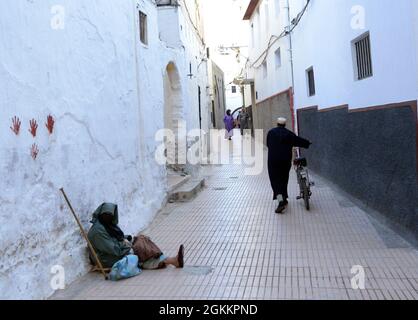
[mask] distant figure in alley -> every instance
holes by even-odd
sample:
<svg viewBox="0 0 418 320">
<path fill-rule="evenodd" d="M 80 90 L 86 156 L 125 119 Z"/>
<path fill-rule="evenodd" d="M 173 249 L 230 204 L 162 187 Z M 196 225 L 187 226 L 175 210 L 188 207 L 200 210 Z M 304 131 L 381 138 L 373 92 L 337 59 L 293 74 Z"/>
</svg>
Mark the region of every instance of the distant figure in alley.
<svg viewBox="0 0 418 320">
<path fill-rule="evenodd" d="M 234 133 L 234 119 L 232 115 L 231 114 L 231 110 L 227 110 L 226 114 L 224 118 L 224 122 L 226 131 L 225 139 L 233 140 L 232 139 L 232 137 Z"/>
<path fill-rule="evenodd" d="M 270 180 L 274 195 L 273 199 L 278 201 L 278 206 L 275 213 L 282 214 L 288 205 L 288 189 L 289 175 L 292 164 L 292 155 L 293 147 L 309 148 L 311 142 L 297 136 L 291 131 L 286 129 L 287 120 L 284 118 L 279 118 L 277 121 L 277 127 L 269 131 L 267 138 L 268 156 L 268 168 Z"/>
<path fill-rule="evenodd" d="M 242 109 L 239 114 L 238 118 L 240 125 L 241 135 L 243 136 L 245 132 L 245 130 L 248 130 L 249 128 L 249 115 L 245 108 L 242 108 Z"/>
</svg>

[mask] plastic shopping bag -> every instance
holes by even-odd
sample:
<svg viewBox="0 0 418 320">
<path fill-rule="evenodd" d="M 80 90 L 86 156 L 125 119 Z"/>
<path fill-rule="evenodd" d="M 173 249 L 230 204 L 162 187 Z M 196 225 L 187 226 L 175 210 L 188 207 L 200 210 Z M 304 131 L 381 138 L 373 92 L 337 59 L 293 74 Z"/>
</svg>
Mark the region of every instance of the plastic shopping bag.
<svg viewBox="0 0 418 320">
<path fill-rule="evenodd" d="M 142 272 L 138 265 L 139 260 L 137 256 L 135 255 L 129 255 L 114 264 L 111 270 L 111 272 L 109 276 L 110 280 L 115 281 L 116 281 L 129 278 L 134 277 L 138 275 Z"/>
</svg>

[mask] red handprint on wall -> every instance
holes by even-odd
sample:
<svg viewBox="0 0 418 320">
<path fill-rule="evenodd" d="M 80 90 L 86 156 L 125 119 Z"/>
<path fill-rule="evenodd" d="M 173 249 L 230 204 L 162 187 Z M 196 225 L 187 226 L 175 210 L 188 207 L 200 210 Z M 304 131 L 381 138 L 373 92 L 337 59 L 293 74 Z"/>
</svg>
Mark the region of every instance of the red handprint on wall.
<svg viewBox="0 0 418 320">
<path fill-rule="evenodd" d="M 16 117 L 12 118 L 12 126 L 9 128 L 17 135 L 18 135 L 20 131 L 21 123 L 21 122 L 19 118 L 15 116 Z"/>
<path fill-rule="evenodd" d="M 45 124 L 48 130 L 49 134 L 52 134 L 53 132 L 55 122 L 53 117 L 50 114 L 47 118 L 47 123 Z"/>
<path fill-rule="evenodd" d="M 30 120 L 30 127 L 29 132 L 33 135 L 31 136 L 36 137 L 38 125 L 35 119 L 31 119 L 33 120 Z"/>
<path fill-rule="evenodd" d="M 38 156 L 39 152 L 38 146 L 35 144 L 34 143 L 31 147 L 31 155 L 34 160 L 36 160 L 37 156 Z"/>
</svg>

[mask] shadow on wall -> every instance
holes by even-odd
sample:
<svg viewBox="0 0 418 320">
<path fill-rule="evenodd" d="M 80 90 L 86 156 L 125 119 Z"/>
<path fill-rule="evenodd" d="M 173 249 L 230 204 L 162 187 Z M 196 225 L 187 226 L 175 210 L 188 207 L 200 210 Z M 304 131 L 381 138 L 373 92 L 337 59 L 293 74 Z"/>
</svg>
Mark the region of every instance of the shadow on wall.
<svg viewBox="0 0 418 320">
<path fill-rule="evenodd" d="M 418 204 L 417 175 L 417 123 L 416 102 L 350 111 L 345 107 L 318 111 L 317 107 L 298 110 L 298 121 L 300 135 L 314 142 L 311 149 L 303 151 L 306 156 L 313 171 L 332 181 L 346 191 L 362 201 L 369 207 L 379 212 L 399 231 L 413 242 L 418 243 Z"/>
</svg>

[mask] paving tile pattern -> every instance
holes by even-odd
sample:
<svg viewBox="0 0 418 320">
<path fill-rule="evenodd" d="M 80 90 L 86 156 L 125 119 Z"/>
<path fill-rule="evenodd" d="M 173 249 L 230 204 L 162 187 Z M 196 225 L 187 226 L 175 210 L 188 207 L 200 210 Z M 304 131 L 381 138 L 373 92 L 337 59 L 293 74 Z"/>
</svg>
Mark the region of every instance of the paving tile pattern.
<svg viewBox="0 0 418 320">
<path fill-rule="evenodd" d="M 146 232 L 168 255 L 176 255 L 179 244 L 184 243 L 186 250 L 186 266 L 184 270 L 171 268 L 155 271 L 145 271 L 138 277 L 118 282 L 103 281 L 99 274 L 89 274 L 52 298 L 57 299 L 166 299 L 170 300 L 207 299 L 263 299 L 267 300 L 286 299 L 316 299 L 393 300 L 418 298 L 418 252 L 386 228 L 376 228 L 376 223 L 363 211 L 316 176 L 317 183 L 313 190 L 312 208 L 310 212 L 305 211 L 302 201 L 296 201 L 297 186 L 295 174 L 292 173 L 290 185 L 290 206 L 285 216 L 276 214 L 266 170 L 259 176 L 245 176 L 243 165 L 223 165 L 206 168 L 208 177 L 207 186 L 195 199 L 187 203 L 167 205 Z M 365 290 L 353 290 L 351 282 L 352 276 L 351 270 L 354 265 L 361 265 L 365 271 Z M 399 240 L 388 244 L 387 238 Z M 239 141 L 236 137 L 233 144 L 238 145 Z"/>
</svg>

